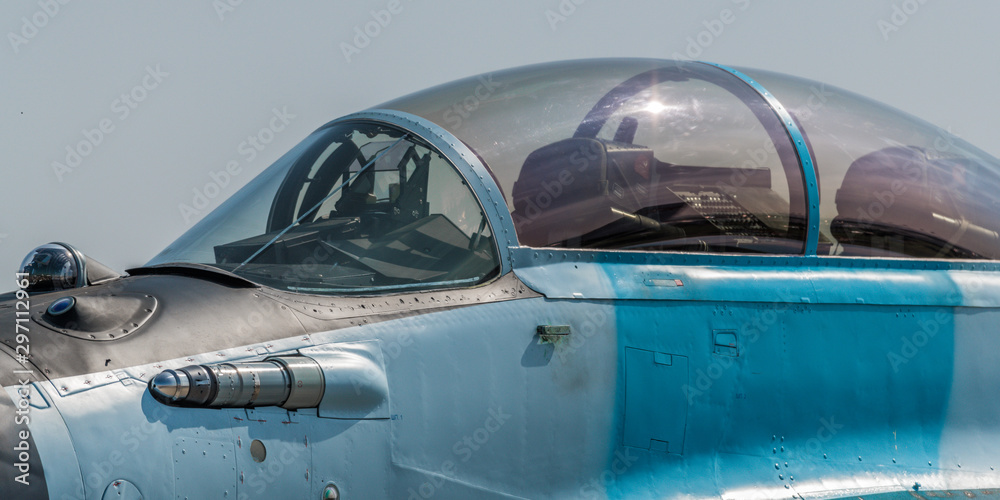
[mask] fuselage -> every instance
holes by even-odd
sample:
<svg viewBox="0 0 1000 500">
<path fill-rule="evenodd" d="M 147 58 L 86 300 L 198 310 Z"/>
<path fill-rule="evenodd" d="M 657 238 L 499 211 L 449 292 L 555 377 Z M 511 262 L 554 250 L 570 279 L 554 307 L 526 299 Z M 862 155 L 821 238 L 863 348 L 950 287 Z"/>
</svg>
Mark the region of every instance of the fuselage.
<svg viewBox="0 0 1000 500">
<path fill-rule="evenodd" d="M 90 294 L 151 294 L 157 299 L 157 311 L 141 331 L 115 342 L 78 340 L 30 324 L 31 364 L 30 457 L 43 467 L 26 472 L 31 483 L 43 484 L 53 498 L 99 498 L 116 480 L 130 480 L 150 499 L 187 495 L 204 498 L 228 493 L 239 498 L 308 497 L 332 481 L 346 497 L 491 498 L 678 496 L 738 498 L 881 491 L 916 484 L 935 489 L 993 489 L 999 404 L 984 391 L 1000 382 L 995 335 L 1000 289 L 994 264 L 962 263 L 930 266 L 909 261 L 880 266 L 866 261 L 540 250 L 515 249 L 515 271 L 481 287 L 366 298 L 318 300 L 272 290 L 182 275 L 135 276 L 91 289 Z M 235 362 L 359 343 L 378 346 L 389 387 L 388 414 L 358 419 L 323 418 L 314 410 L 176 408 L 157 403 L 144 383 L 164 368 L 201 363 Z M 569 335 L 542 343 L 538 326 L 568 325 Z M 249 443 L 256 439 L 266 446 L 269 457 L 259 464 L 250 456 Z M 9 397 L 18 400 L 16 377 L 3 380 Z M 2 321 L 14 324 L 14 307 L 4 307 Z M 5 352 L 13 357 L 14 336 L 4 335 Z M 55 299 L 54 295 L 35 299 L 36 310 Z M 20 428 L 13 418 L 4 419 L 11 434 Z"/>
</svg>

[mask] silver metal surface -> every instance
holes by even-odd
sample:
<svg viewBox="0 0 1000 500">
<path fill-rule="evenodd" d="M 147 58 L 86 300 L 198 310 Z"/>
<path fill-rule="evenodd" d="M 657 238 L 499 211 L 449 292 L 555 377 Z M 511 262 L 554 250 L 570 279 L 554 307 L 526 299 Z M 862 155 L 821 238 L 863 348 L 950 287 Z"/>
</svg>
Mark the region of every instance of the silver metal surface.
<svg viewBox="0 0 1000 500">
<path fill-rule="evenodd" d="M 265 361 L 281 364 L 289 378 L 290 393 L 285 401 L 280 405 L 284 408 L 289 409 L 316 407 L 322 399 L 324 393 L 325 383 L 323 371 L 316 361 L 307 357 L 286 357 L 269 358 Z"/>
<path fill-rule="evenodd" d="M 31 306 L 32 320 L 37 324 L 54 332 L 85 340 L 96 341 L 110 341 L 119 340 L 140 330 L 154 315 L 158 306 L 158 300 L 151 295 L 125 292 L 103 293 L 97 288 L 89 287 L 73 291 L 74 295 L 68 297 L 74 300 L 73 306 L 60 314 L 54 316 L 48 310 L 50 304 L 41 299 Z"/>
<path fill-rule="evenodd" d="M 286 400 L 289 392 L 289 378 L 283 368 L 271 362 L 257 362 L 253 363 L 218 364 L 209 366 L 216 378 L 218 385 L 218 394 L 209 406 L 215 407 L 246 407 L 279 405 Z"/>
<path fill-rule="evenodd" d="M 271 357 L 261 362 L 229 363 L 220 363 L 204 365 L 193 365 L 177 370 L 167 369 L 152 378 L 149 384 L 149 390 L 156 399 L 164 404 L 182 406 L 197 406 L 217 408 L 248 408 L 264 406 L 279 406 L 290 410 L 317 406 L 323 398 L 325 385 L 323 372 L 316 360 L 300 356 Z M 193 384 L 191 373 L 203 373 L 207 375 L 202 381 L 205 397 L 196 397 L 191 388 Z"/>
<path fill-rule="evenodd" d="M 155 396 L 159 395 L 158 400 L 166 400 L 175 402 L 181 401 L 187 397 L 190 387 L 190 380 L 186 374 L 172 370 L 165 370 L 150 380 L 149 389 Z"/>
</svg>

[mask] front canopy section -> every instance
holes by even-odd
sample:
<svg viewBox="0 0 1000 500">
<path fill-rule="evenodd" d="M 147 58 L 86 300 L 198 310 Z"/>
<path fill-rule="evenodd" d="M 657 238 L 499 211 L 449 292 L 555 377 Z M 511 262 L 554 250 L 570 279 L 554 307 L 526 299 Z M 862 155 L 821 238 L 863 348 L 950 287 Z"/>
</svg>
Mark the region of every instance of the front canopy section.
<svg viewBox="0 0 1000 500">
<path fill-rule="evenodd" d="M 183 262 L 207 264 L 270 287 L 296 292 L 316 294 L 372 293 L 476 284 L 498 273 L 499 262 L 492 231 L 475 196 L 452 164 L 430 145 L 403 130 L 381 123 L 348 120 L 319 129 L 146 265 Z"/>
</svg>

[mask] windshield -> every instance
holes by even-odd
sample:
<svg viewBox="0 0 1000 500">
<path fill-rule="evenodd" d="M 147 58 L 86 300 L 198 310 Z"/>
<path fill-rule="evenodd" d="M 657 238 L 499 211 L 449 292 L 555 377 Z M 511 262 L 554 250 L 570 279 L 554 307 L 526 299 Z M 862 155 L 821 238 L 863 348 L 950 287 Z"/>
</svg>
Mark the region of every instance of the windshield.
<svg viewBox="0 0 1000 500">
<path fill-rule="evenodd" d="M 152 265 L 181 262 L 206 264 L 232 272 L 260 284 L 295 292 L 325 294 L 358 293 L 466 285 L 477 283 L 496 274 L 499 263 L 491 229 L 475 196 L 453 165 L 425 142 L 398 129 L 376 123 L 350 122 L 327 126 L 314 133 L 148 263 Z"/>
</svg>

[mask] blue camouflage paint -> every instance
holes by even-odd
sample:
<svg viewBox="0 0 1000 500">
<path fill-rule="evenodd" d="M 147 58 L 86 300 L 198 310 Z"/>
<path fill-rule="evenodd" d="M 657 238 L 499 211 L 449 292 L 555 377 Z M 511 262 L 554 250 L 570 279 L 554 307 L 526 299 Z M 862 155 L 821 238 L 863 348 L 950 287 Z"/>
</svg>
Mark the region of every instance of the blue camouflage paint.
<svg viewBox="0 0 1000 500">
<path fill-rule="evenodd" d="M 886 468 L 918 478 L 963 464 L 966 470 L 988 471 L 996 452 L 969 446 L 965 437 L 947 434 L 948 422 L 966 417 L 988 428 L 990 410 L 960 402 L 979 386 L 974 367 L 988 365 L 989 354 L 974 352 L 989 344 L 984 327 L 971 324 L 996 320 L 997 277 L 961 269 L 970 263 L 935 264 L 933 269 L 915 271 L 923 262 L 894 262 L 898 270 L 853 266 L 853 259 L 648 254 L 644 253 L 520 248 L 513 251 L 516 274 L 549 297 L 581 302 L 618 297 L 615 325 L 620 359 L 630 348 L 683 357 L 688 363 L 687 386 L 675 387 L 689 402 L 682 455 L 618 446 L 608 452 L 605 471 L 589 480 L 582 496 L 628 498 L 650 491 L 712 495 L 730 490 L 737 499 L 755 487 L 759 498 L 781 496 L 785 484 L 802 491 L 821 489 L 815 478 L 847 488 L 865 484 L 878 485 Z M 738 358 L 728 358 L 712 352 L 712 332 L 735 331 L 739 337 Z M 625 415 L 627 372 L 619 365 L 616 417 Z M 618 444 L 627 432 L 623 418 L 612 430 L 611 439 Z M 651 286 L 649 276 L 659 285 L 680 279 L 682 286 Z M 664 416 L 676 410 L 664 405 Z M 995 380 L 993 370 L 984 377 Z"/>
</svg>

